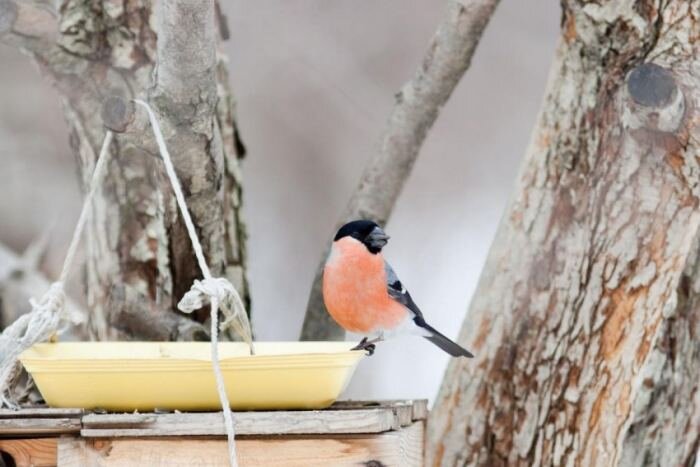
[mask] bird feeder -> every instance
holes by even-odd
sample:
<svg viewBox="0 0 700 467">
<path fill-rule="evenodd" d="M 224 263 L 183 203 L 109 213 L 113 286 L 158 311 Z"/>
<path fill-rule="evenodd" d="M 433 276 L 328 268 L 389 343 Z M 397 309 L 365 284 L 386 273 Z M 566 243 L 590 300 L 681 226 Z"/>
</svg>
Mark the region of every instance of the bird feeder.
<svg viewBox="0 0 700 467">
<path fill-rule="evenodd" d="M 228 466 L 226 433 L 220 412 L 176 413 L 109 413 L 70 409 L 42 409 L 0 410 L 0 452 L 7 465 L 28 466 L 145 466 L 154 467 L 178 465 Z M 337 402 L 325 410 L 236 412 L 237 448 L 239 465 L 243 467 L 282 466 L 324 467 L 361 466 L 388 466 L 417 467 L 423 465 L 423 439 L 427 409 L 426 400 L 373 402 Z"/>
</svg>

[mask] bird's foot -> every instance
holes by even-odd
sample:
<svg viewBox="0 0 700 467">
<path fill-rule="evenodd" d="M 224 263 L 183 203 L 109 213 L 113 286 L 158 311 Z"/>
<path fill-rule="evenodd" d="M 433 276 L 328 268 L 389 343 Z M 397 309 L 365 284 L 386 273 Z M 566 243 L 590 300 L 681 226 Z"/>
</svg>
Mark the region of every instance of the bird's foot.
<svg viewBox="0 0 700 467">
<path fill-rule="evenodd" d="M 369 341 L 367 337 L 364 337 L 356 346 L 351 349 L 352 350 L 364 350 L 366 351 L 368 356 L 374 355 L 373 354 L 376 348 L 374 341 Z"/>
</svg>

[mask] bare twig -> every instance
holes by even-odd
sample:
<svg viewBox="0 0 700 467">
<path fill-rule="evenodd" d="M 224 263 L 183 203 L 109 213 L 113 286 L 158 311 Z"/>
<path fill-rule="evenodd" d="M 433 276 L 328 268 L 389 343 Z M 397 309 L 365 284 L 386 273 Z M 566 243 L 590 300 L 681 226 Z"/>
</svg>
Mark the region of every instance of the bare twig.
<svg viewBox="0 0 700 467">
<path fill-rule="evenodd" d="M 22 254 L 21 260 L 25 268 L 35 270 L 39 270 L 48 250 L 50 237 L 53 230 L 53 221 L 49 227 L 45 228 L 25 249 Z"/>
<path fill-rule="evenodd" d="M 230 31 L 227 16 L 223 12 L 220 5 L 220 1 L 217 0 L 215 6 L 217 23 L 219 34 L 222 41 L 226 41 L 230 39 Z"/>
<path fill-rule="evenodd" d="M 50 282 L 45 276 L 35 269 L 34 265 L 27 261 L 24 256 L 20 257 L 9 248 L 0 243 L 0 298 L 2 302 L 0 321 L 3 327 L 11 323 L 18 317 L 32 309 L 28 299 L 35 297 L 39 297 L 49 288 Z M 68 297 L 66 305 L 66 309 L 69 314 L 70 320 L 77 324 L 85 322 L 86 314 L 82 306 Z"/>
<path fill-rule="evenodd" d="M 415 75 L 396 95 L 396 102 L 383 137 L 380 150 L 368 163 L 338 225 L 353 219 L 370 219 L 384 225 L 388 219 L 405 182 L 409 175 L 428 131 L 435 121 L 441 108 L 448 99 L 462 76 L 469 67 L 472 57 L 484 30 L 500 0 L 449 0 L 446 16 L 432 39 L 422 63 Z M 311 291 L 301 336 L 301 340 L 321 340 L 342 338 L 345 334 L 332 320 L 326 311 L 322 299 L 321 282 L 323 266 L 328 250 L 327 246 L 317 271 Z"/>
<path fill-rule="evenodd" d="M 58 32 L 58 25 L 55 15 L 46 8 L 34 3 L 24 2 L 17 2 L 13 0 L 0 0 L 0 41 L 34 52 L 44 49 L 49 45 L 53 45 Z"/>
</svg>

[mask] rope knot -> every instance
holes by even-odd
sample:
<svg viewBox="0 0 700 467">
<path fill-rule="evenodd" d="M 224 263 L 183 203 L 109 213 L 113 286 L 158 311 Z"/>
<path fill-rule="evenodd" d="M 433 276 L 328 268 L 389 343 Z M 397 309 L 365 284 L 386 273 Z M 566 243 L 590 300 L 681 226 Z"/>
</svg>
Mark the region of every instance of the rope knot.
<svg viewBox="0 0 700 467">
<path fill-rule="evenodd" d="M 66 318 L 64 313 L 66 297 L 63 286 L 75 257 L 79 241 L 85 225 L 92 200 L 97 190 L 102 177 L 108 156 L 109 146 L 112 140 L 112 133 L 107 130 L 100 153 L 95 165 L 90 183 L 90 187 L 84 200 L 80 215 L 69 246 L 58 281 L 52 283 L 46 293 L 39 300 L 29 299 L 32 308 L 31 312 L 22 315 L 0 333 L 0 406 L 5 405 L 11 406 L 13 402 L 9 399 L 10 379 L 16 370 L 18 357 L 25 350 L 37 343 L 51 339 L 55 336 L 62 319 Z M 74 321 L 80 321 L 73 318 L 68 318 Z"/>
<path fill-rule="evenodd" d="M 29 302 L 32 307 L 32 311 L 41 312 L 45 313 L 49 312 L 54 314 L 58 317 L 62 317 L 65 307 L 66 297 L 62 282 L 58 281 L 52 283 L 40 300 L 36 300 L 35 298 L 30 298 Z"/>
<path fill-rule="evenodd" d="M 178 308 L 184 312 L 189 313 L 201 307 L 208 301 L 210 305 L 211 349 L 212 365 L 219 395 L 227 434 L 230 465 L 234 467 L 238 466 L 235 445 L 235 430 L 218 354 L 218 313 L 220 308 L 226 318 L 219 329 L 225 329 L 230 326 L 247 342 L 252 356 L 254 352 L 251 329 L 245 307 L 236 290 L 228 280 L 223 278 L 213 278 L 206 260 L 179 181 L 166 146 L 157 118 L 148 103 L 137 99 L 133 101 L 144 107 L 148 115 L 160 153 L 173 189 L 178 206 L 192 244 L 193 251 L 205 280 L 195 280 L 192 287 L 179 302 Z"/>
<path fill-rule="evenodd" d="M 254 355 L 254 350 L 248 317 L 243 304 L 235 288 L 228 279 L 221 277 L 213 277 L 200 280 L 195 280 L 191 288 L 183 297 L 178 304 L 178 309 L 185 313 L 190 313 L 201 308 L 208 303 L 215 304 L 223 312 L 224 320 L 219 327 L 222 332 L 231 327 L 249 345 L 250 353 Z"/>
<path fill-rule="evenodd" d="M 17 359 L 22 352 L 38 342 L 46 341 L 54 335 L 62 318 L 66 299 L 62 281 L 58 281 L 53 283 L 40 300 L 30 299 L 32 308 L 31 312 L 20 316 L 16 321 L 6 328 L 0 336 L 0 355 L 3 359 L 0 363 L 0 405 L 15 407 L 16 405 L 8 392 L 10 382 L 17 373 Z"/>
<path fill-rule="evenodd" d="M 211 278 L 200 280 L 195 280 L 191 288 L 183 297 L 178 304 L 178 309 L 185 313 L 190 313 L 198 309 L 202 308 L 205 304 L 210 303 L 214 298 L 222 307 L 226 302 L 231 300 L 231 296 L 235 295 L 235 290 L 232 284 L 225 278 Z"/>
<path fill-rule="evenodd" d="M 29 302 L 32 307 L 31 313 L 21 316 L 26 318 L 23 332 L 16 338 L 16 342 L 20 345 L 20 348 L 25 349 L 37 342 L 44 341 L 54 336 L 60 322 L 64 317 L 64 312 L 66 297 L 62 282 L 58 281 L 51 284 L 49 288 L 42 297 L 38 301 L 32 297 Z"/>
</svg>

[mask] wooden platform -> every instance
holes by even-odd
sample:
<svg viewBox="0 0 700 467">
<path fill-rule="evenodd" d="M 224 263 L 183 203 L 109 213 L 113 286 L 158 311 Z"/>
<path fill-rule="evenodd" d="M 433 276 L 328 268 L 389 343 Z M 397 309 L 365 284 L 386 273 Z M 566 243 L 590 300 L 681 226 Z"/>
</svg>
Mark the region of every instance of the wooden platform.
<svg viewBox="0 0 700 467">
<path fill-rule="evenodd" d="M 12 458 L 17 466 L 191 466 L 228 466 L 224 424 L 220 413 L 134 413 L 122 414 L 85 412 L 78 409 L 25 409 L 20 411 L 0 410 L 0 452 Z M 422 466 L 424 425 L 427 414 L 427 402 L 422 400 L 372 402 L 360 401 L 339 402 L 325 410 L 297 411 L 235 412 L 239 466 L 371 466 Z"/>
</svg>

